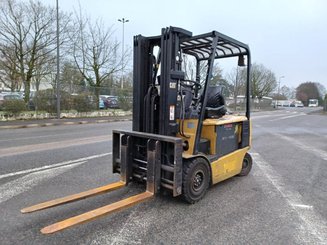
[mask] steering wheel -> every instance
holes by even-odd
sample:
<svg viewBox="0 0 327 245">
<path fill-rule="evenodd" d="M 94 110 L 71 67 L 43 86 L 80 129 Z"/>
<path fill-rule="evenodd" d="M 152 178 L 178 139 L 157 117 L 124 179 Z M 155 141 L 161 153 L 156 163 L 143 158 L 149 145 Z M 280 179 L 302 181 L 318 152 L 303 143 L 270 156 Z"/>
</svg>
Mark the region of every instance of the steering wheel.
<svg viewBox="0 0 327 245">
<path fill-rule="evenodd" d="M 189 88 L 197 87 L 198 91 L 199 90 L 203 87 L 202 86 L 199 82 L 191 80 L 181 80 L 181 85 L 185 87 L 191 87 Z"/>
</svg>

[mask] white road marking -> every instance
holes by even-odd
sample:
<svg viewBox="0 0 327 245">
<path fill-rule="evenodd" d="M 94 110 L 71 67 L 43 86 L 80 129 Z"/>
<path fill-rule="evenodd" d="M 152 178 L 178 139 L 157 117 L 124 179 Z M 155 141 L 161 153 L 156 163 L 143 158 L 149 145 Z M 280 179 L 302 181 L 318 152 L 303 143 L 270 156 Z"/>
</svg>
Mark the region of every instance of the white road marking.
<svg viewBox="0 0 327 245">
<path fill-rule="evenodd" d="M 86 161 L 88 160 L 103 157 L 112 154 L 111 151 L 110 153 L 106 153 L 102 154 L 94 155 L 87 157 L 77 159 L 73 160 L 66 161 L 54 164 L 44 166 L 36 168 L 24 170 L 6 174 L 0 175 L 0 179 L 11 177 L 19 175 L 32 173 L 34 172 L 43 171 L 48 169 L 57 168 L 63 166 L 75 164 L 75 163 L 80 162 Z"/>
<path fill-rule="evenodd" d="M 291 204 L 292 206 L 300 208 L 309 209 L 313 209 L 313 206 L 311 205 L 295 204 Z"/>
<path fill-rule="evenodd" d="M 279 192 L 289 205 L 291 209 L 295 211 L 302 222 L 299 231 L 300 232 L 299 236 L 302 241 L 309 242 L 308 244 L 318 244 L 316 243 L 327 244 L 327 223 L 315 212 L 313 206 L 312 208 L 308 205 L 304 204 L 302 197 L 299 192 L 292 190 L 286 186 L 282 179 L 274 169 L 257 153 L 252 153 L 252 155 L 255 165 L 259 167 L 266 177 Z M 311 237 L 307 236 L 306 232 L 308 232 L 313 236 Z"/>
<path fill-rule="evenodd" d="M 100 231 L 96 234 L 95 238 L 91 243 L 92 245 L 101 244 L 108 244 L 112 245 L 123 244 L 141 244 L 144 237 L 150 228 L 156 218 L 156 212 L 157 212 L 155 208 L 153 208 L 144 212 L 140 206 L 135 206 L 133 210 L 129 212 L 127 219 L 120 229 L 114 233 L 107 232 L 107 230 Z"/>
<path fill-rule="evenodd" d="M 296 117 L 307 115 L 304 113 L 298 113 L 300 114 L 286 116 L 284 117 L 273 119 L 272 119 L 268 121 L 275 122 L 273 121 L 283 120 Z"/>
<path fill-rule="evenodd" d="M 0 142 L 8 142 L 19 141 L 31 139 L 43 138 L 58 137 L 62 136 L 64 134 L 60 133 L 62 134 L 51 134 L 35 136 L 23 137 L 14 138 L 6 139 L 0 139 Z M 71 135 L 71 136 L 81 134 L 81 132 L 71 132 L 69 133 L 65 132 L 64 136 Z"/>
<path fill-rule="evenodd" d="M 0 187 L 0 204 L 36 186 L 41 182 L 46 179 L 52 178 L 61 174 L 65 172 L 86 162 L 87 161 L 83 161 L 81 162 L 76 162 L 72 164 L 50 169 L 39 172 L 32 173 L 25 176 L 12 181 L 8 182 Z"/>
<path fill-rule="evenodd" d="M 261 115 L 252 115 L 251 119 L 260 119 L 270 117 L 270 118 L 273 117 L 285 116 L 285 113 L 281 114 L 275 114 Z"/>
<path fill-rule="evenodd" d="M 91 137 L 75 139 L 67 140 L 52 142 L 37 144 L 27 145 L 15 147 L 12 147 L 0 149 L 0 157 L 9 156 L 28 153 L 43 151 L 48 150 L 59 149 L 68 147 L 77 146 L 102 142 L 111 141 L 112 139 L 112 135 L 103 135 L 101 136 Z"/>
<path fill-rule="evenodd" d="M 129 214 L 128 219 L 123 226 L 119 231 L 117 235 L 115 236 L 110 244 L 112 245 L 117 244 L 123 242 L 127 244 L 128 243 L 133 242 L 133 244 L 141 244 L 141 239 L 137 240 L 134 237 L 134 241 L 128 241 L 124 235 L 125 232 L 129 230 L 128 227 L 132 227 L 136 228 L 135 227 L 130 225 L 136 222 L 135 221 L 139 219 L 141 217 L 134 217 L 136 212 L 135 210 Z"/>
<path fill-rule="evenodd" d="M 276 134 L 278 133 L 274 134 L 274 135 L 289 142 L 303 150 L 308 152 L 314 154 L 320 158 L 327 160 L 327 152 L 310 146 L 302 143 L 290 137 L 280 134 Z"/>
<path fill-rule="evenodd" d="M 326 134 L 320 133 L 321 134 L 305 129 L 301 128 L 301 132 L 304 133 L 311 134 L 319 137 L 323 137 L 327 139 L 327 132 Z"/>
</svg>

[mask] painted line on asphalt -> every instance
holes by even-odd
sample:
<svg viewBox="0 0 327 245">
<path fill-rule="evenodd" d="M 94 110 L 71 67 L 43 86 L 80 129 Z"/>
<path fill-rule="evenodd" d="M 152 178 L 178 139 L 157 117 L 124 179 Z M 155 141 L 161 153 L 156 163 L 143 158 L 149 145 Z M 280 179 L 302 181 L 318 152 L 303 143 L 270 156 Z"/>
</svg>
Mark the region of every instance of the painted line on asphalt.
<svg viewBox="0 0 327 245">
<path fill-rule="evenodd" d="M 275 114 L 261 115 L 255 116 L 257 115 L 253 115 L 252 114 L 251 119 L 260 119 L 270 117 L 274 117 L 285 116 L 285 113 L 281 114 Z"/>
<path fill-rule="evenodd" d="M 276 133 L 272 135 L 274 135 L 289 142 L 294 145 L 303 150 L 309 152 L 307 153 L 312 153 L 322 159 L 327 160 L 327 152 L 323 150 L 318 149 L 308 145 L 304 144 L 300 142 L 299 141 L 287 136 L 280 134 Z"/>
<path fill-rule="evenodd" d="M 70 133 L 65 132 L 63 133 L 52 134 L 42 135 L 38 135 L 36 136 L 34 135 L 26 137 L 10 138 L 0 139 L 0 142 L 9 142 L 20 141 L 20 142 L 24 140 L 29 140 L 29 139 L 33 140 L 37 139 L 48 138 L 48 139 L 52 137 L 72 136 L 73 137 L 77 135 L 77 136 L 81 134 L 81 132 L 68 132 Z M 109 136 L 111 136 L 110 134 Z M 6 137 L 8 137 L 7 135 Z"/>
<path fill-rule="evenodd" d="M 116 245 L 117 244 L 142 244 L 145 242 L 142 242 L 144 238 L 151 228 L 155 222 L 157 216 L 157 212 L 156 208 L 151 208 L 144 212 L 144 206 L 138 205 L 129 211 L 125 221 L 124 217 L 124 223 L 120 226 L 118 230 L 114 232 L 109 232 L 105 229 L 100 229 L 94 234 L 93 239 L 90 243 L 91 245 L 104 244 Z"/>
<path fill-rule="evenodd" d="M 108 141 L 112 140 L 112 136 L 111 134 L 109 135 L 105 135 L 93 137 L 81 138 L 76 139 L 59 141 L 46 143 L 28 145 L 15 147 L 12 147 L 0 149 L 0 157 L 10 156 L 29 153 L 43 151 L 48 150 L 59 149 L 73 146 L 77 146 L 102 142 Z"/>
<path fill-rule="evenodd" d="M 28 174 L 36 172 L 44 171 L 50 169 L 66 166 L 72 165 L 76 163 L 83 162 L 87 161 L 92 159 L 99 158 L 113 154 L 110 151 L 109 153 L 99 154 L 73 160 L 66 161 L 58 163 L 30 169 L 14 172 L 6 174 L 0 175 L 0 179 L 11 177 L 19 175 Z"/>
<path fill-rule="evenodd" d="M 279 192 L 289 205 L 291 209 L 295 211 L 302 222 L 299 231 L 301 232 L 300 236 L 303 241 L 307 241 L 311 244 L 315 244 L 319 243 L 324 244 L 327 242 L 327 224 L 325 220 L 316 213 L 311 205 L 307 205 L 303 203 L 302 197 L 300 193 L 289 188 L 287 186 L 283 181 L 281 176 L 272 168 L 270 164 L 263 159 L 260 154 L 253 152 L 251 154 L 255 163 L 260 169 L 269 181 Z M 308 237 L 305 233 L 308 231 L 313 237 Z M 312 238 L 315 237 L 316 239 Z"/>
<path fill-rule="evenodd" d="M 300 208 L 309 209 L 313 209 L 313 206 L 311 205 L 295 204 L 292 204 L 292 206 Z"/>
<path fill-rule="evenodd" d="M 320 137 L 326 138 L 327 140 L 327 132 L 326 134 L 320 133 L 320 134 L 316 132 L 313 132 L 313 131 L 301 128 L 301 132 L 304 133 L 305 133 L 313 135 Z"/>
<path fill-rule="evenodd" d="M 72 164 L 63 166 L 58 166 L 60 167 L 45 170 L 41 172 L 39 172 L 31 173 L 27 175 L 12 181 L 8 182 L 0 187 L 0 203 L 2 203 L 22 193 L 27 191 L 35 186 L 39 185 L 40 183 L 41 182 L 47 179 L 52 178 L 64 173 L 65 172 L 86 162 L 88 161 L 82 161 L 80 162 L 76 162 Z"/>
<path fill-rule="evenodd" d="M 35 123 L 31 124 L 10 125 L 6 125 L 0 126 L 0 129 L 10 129 L 29 128 L 42 127 L 51 126 L 70 125 L 84 124 L 101 123 L 107 123 L 125 121 L 130 121 L 133 119 L 129 118 L 115 118 L 111 119 L 99 120 L 92 121 L 88 121 L 82 120 L 84 121 L 65 122 L 46 123 L 42 123 L 36 124 Z"/>
<path fill-rule="evenodd" d="M 303 113 L 299 113 L 299 114 L 287 116 L 279 118 L 268 120 L 272 122 L 276 121 L 283 120 L 296 117 L 307 115 L 308 114 Z"/>
</svg>

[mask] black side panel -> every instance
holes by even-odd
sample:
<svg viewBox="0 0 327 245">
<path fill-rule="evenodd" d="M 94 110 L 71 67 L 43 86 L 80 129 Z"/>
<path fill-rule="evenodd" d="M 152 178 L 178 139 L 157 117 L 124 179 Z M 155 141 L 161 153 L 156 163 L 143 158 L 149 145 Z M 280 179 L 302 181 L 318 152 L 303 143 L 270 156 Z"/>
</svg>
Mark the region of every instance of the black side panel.
<svg viewBox="0 0 327 245">
<path fill-rule="evenodd" d="M 232 152 L 238 149 L 238 139 L 236 131 L 235 133 L 236 124 L 226 124 L 217 126 L 216 133 L 217 131 L 217 142 L 216 144 L 218 157 L 220 157 Z"/>
<path fill-rule="evenodd" d="M 250 138 L 250 125 L 249 121 L 243 121 L 242 126 L 242 143 L 241 148 L 243 148 L 247 146 L 249 146 Z"/>
</svg>

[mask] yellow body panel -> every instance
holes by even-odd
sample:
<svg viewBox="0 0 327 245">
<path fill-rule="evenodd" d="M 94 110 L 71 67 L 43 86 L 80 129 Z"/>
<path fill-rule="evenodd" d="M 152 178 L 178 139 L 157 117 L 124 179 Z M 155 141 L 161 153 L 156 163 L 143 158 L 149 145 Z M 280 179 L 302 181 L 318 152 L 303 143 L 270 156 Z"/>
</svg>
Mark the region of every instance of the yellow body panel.
<svg viewBox="0 0 327 245">
<path fill-rule="evenodd" d="M 229 178 L 236 175 L 240 173 L 242 168 L 243 159 L 246 153 L 250 148 L 252 138 L 250 133 L 250 137 L 249 146 L 241 149 L 238 149 L 210 163 L 212 175 L 212 184 L 214 184 Z M 236 124 L 235 133 L 238 138 L 238 142 L 241 142 L 242 138 L 242 122 L 248 120 L 246 116 L 226 115 L 218 119 L 207 119 L 203 121 L 203 125 L 202 129 L 201 138 L 209 139 L 210 143 L 210 156 L 217 154 L 216 150 L 217 148 L 217 137 L 216 126 L 227 124 Z M 193 155 L 193 151 L 196 131 L 197 127 L 197 120 L 189 119 L 184 121 L 184 134 L 189 137 L 178 136 L 189 143 L 189 147 L 188 150 L 183 152 L 183 159 L 189 159 L 195 157 L 204 157 L 209 161 L 210 157 L 205 155 L 201 153 L 198 155 Z M 252 131 L 251 128 L 251 121 L 250 124 L 250 132 Z"/>
<path fill-rule="evenodd" d="M 227 115 L 226 115 L 218 119 L 207 119 L 203 121 L 203 124 L 204 126 L 209 125 L 221 125 L 226 124 L 240 122 L 248 120 L 246 116 Z"/>
<path fill-rule="evenodd" d="M 247 117 L 244 116 L 226 115 L 218 119 L 205 119 L 203 122 L 201 137 L 210 140 L 210 154 L 212 155 L 216 154 L 216 136 L 217 138 L 215 126 L 220 125 L 242 122 L 247 120 Z M 193 153 L 195 138 L 197 128 L 198 120 L 196 119 L 186 119 L 180 127 L 181 129 L 183 126 L 183 132 L 185 136 L 178 134 L 177 136 L 188 142 L 189 148 L 184 153 L 192 155 Z M 241 134 L 241 127 L 237 127 L 238 132 Z M 181 124 L 181 120 L 177 123 Z M 239 134 L 239 138 L 242 136 Z"/>
<path fill-rule="evenodd" d="M 192 155 L 193 153 L 195 138 L 197 128 L 198 120 L 199 119 L 188 119 L 183 121 L 183 127 L 181 124 L 180 128 L 184 127 L 183 128 L 183 132 L 186 137 L 183 136 L 179 134 L 177 136 L 181 138 L 185 141 L 187 141 L 189 146 L 188 150 L 184 151 L 187 155 L 188 154 Z M 178 122 L 181 123 L 181 121 Z"/>
<path fill-rule="evenodd" d="M 242 168 L 243 159 L 246 153 L 250 148 L 251 147 L 245 147 L 245 148 L 237 150 L 231 153 L 226 155 L 211 163 L 212 177 L 212 183 L 214 184 L 229 178 L 236 175 L 240 173 Z"/>
<path fill-rule="evenodd" d="M 217 139 L 216 129 L 215 125 L 203 125 L 202 129 L 202 133 L 201 137 L 209 140 L 210 142 L 210 154 L 212 155 L 216 154 L 216 137 Z"/>
</svg>

